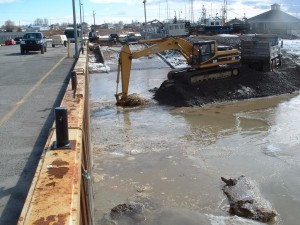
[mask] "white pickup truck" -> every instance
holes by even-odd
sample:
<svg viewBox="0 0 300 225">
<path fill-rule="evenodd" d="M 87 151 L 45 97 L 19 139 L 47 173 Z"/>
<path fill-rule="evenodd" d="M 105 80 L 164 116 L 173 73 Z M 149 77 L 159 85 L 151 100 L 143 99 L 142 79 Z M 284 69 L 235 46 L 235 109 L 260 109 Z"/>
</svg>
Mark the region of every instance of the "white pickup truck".
<svg viewBox="0 0 300 225">
<path fill-rule="evenodd" d="M 54 35 L 52 38 L 52 47 L 55 47 L 57 45 L 64 45 L 66 48 L 67 44 L 67 40 L 68 42 L 66 35 Z"/>
</svg>

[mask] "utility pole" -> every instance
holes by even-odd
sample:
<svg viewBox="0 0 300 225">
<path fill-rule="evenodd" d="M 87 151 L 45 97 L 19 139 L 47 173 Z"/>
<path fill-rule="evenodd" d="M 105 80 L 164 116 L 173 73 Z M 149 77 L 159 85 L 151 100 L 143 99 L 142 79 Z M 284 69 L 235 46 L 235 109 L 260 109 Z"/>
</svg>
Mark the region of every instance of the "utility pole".
<svg viewBox="0 0 300 225">
<path fill-rule="evenodd" d="M 81 7 L 81 0 L 79 0 L 80 13 L 80 17 L 81 31 L 81 44 L 83 44 L 83 33 L 82 20 Z"/>
<path fill-rule="evenodd" d="M 194 23 L 194 11 L 193 4 L 193 0 L 191 0 L 191 22 Z"/>
<path fill-rule="evenodd" d="M 93 13 L 94 25 L 94 30 L 95 28 L 95 18 L 96 12 L 95 14 L 93 9 Z"/>
<path fill-rule="evenodd" d="M 75 1 L 73 0 L 72 0 L 73 10 L 73 22 L 74 30 L 75 46 L 75 55 L 72 57 L 77 58 L 78 58 L 79 55 L 78 50 L 78 42 L 77 33 L 78 35 L 77 30 L 76 15 L 75 5 Z"/>
<path fill-rule="evenodd" d="M 224 0 L 223 10 L 222 15 L 222 22 L 224 26 L 227 19 L 227 0 Z"/>
<path fill-rule="evenodd" d="M 95 16 L 96 14 L 93 9 L 93 18 L 94 22 L 92 31 L 92 35 L 93 37 L 97 37 L 96 29 L 95 24 Z"/>
<path fill-rule="evenodd" d="M 82 2 L 81 7 L 82 5 L 83 17 L 83 24 L 85 22 L 84 15 L 84 7 Z"/>
<path fill-rule="evenodd" d="M 159 22 L 160 20 L 160 1 L 159 3 Z"/>
<path fill-rule="evenodd" d="M 169 13 L 168 4 L 168 0 L 166 0 L 167 8 L 167 20 L 169 17 Z"/>
<path fill-rule="evenodd" d="M 144 11 L 145 21 L 145 25 L 147 23 L 146 14 L 146 0 L 143 1 L 144 5 Z"/>
</svg>

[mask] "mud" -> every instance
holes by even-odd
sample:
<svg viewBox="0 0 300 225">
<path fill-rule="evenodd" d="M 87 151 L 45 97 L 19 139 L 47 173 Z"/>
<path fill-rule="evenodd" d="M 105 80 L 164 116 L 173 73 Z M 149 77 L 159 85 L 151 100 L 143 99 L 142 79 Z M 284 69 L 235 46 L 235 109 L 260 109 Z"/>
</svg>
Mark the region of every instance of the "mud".
<svg viewBox="0 0 300 225">
<path fill-rule="evenodd" d="M 223 79 L 212 80 L 204 81 L 197 85 L 192 87 L 184 83 L 171 80 L 165 80 L 155 93 L 153 98 L 161 104 L 179 107 L 188 106 L 201 106 L 210 103 L 238 100 L 244 99 L 264 97 L 290 93 L 292 93 L 299 90 L 300 86 L 300 66 L 294 62 L 291 56 L 287 55 L 283 58 L 282 66 L 273 72 L 260 72 L 251 69 L 245 65 L 241 67 L 240 75 Z"/>
<path fill-rule="evenodd" d="M 220 178 L 227 184 L 223 188 L 224 193 L 227 195 L 230 205 L 230 210 L 229 212 L 235 215 L 248 218 L 259 221 L 264 222 L 268 222 L 274 219 L 279 214 L 274 210 L 273 210 L 270 203 L 262 197 L 257 187 L 254 182 L 250 179 L 243 176 L 241 176 L 236 179 L 232 179 Z"/>
</svg>

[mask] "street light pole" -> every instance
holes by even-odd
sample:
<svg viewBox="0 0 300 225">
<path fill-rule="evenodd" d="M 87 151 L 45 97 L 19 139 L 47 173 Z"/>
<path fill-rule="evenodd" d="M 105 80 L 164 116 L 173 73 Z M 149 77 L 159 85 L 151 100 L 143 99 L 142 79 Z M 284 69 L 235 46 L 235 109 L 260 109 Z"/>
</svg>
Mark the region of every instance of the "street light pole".
<svg viewBox="0 0 300 225">
<path fill-rule="evenodd" d="M 145 25 L 147 23 L 146 14 L 146 0 L 143 1 L 144 5 L 144 11 L 145 21 Z"/>
<path fill-rule="evenodd" d="M 75 55 L 72 57 L 77 58 L 78 58 L 78 47 L 77 42 L 78 44 L 77 33 L 77 28 L 76 17 L 75 2 L 76 1 L 72 0 L 73 10 L 73 22 L 74 30 L 75 46 Z"/>
<path fill-rule="evenodd" d="M 167 8 L 167 19 L 169 19 L 169 13 L 168 4 L 168 0 L 166 0 Z"/>
<path fill-rule="evenodd" d="M 80 13 L 80 17 L 81 31 L 81 44 L 83 44 L 83 32 L 82 21 L 81 8 L 81 0 L 79 0 Z"/>
<path fill-rule="evenodd" d="M 95 28 L 95 18 L 96 12 L 95 14 L 93 10 L 93 14 L 94 24 L 94 30 Z"/>
<path fill-rule="evenodd" d="M 81 3 L 83 15 L 83 24 L 85 22 L 84 15 L 84 10 L 83 3 Z"/>
</svg>

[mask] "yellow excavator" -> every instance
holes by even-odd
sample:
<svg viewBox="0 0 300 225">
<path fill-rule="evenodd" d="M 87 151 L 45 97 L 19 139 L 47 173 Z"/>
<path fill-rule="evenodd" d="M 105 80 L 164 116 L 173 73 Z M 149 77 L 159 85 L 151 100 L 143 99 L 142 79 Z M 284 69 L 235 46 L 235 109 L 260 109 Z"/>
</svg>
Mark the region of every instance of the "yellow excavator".
<svg viewBox="0 0 300 225">
<path fill-rule="evenodd" d="M 169 80 L 176 80 L 187 83 L 191 85 L 195 85 L 203 80 L 224 78 L 226 77 L 238 75 L 239 73 L 240 52 L 236 49 L 225 46 L 218 46 L 216 41 L 204 41 L 192 43 L 182 38 L 174 37 L 169 37 L 167 38 L 159 39 L 141 40 L 137 43 L 144 44 L 148 44 L 148 46 L 143 49 L 136 52 L 131 52 L 129 44 L 125 44 L 122 48 L 119 57 L 117 81 L 117 90 L 115 96 L 117 101 L 117 105 L 121 106 L 125 106 L 126 100 L 128 96 L 128 92 L 132 59 L 136 59 L 142 57 L 162 52 L 166 50 L 178 50 L 187 61 L 188 67 L 186 68 L 176 69 L 169 72 L 168 77 Z M 120 78 L 122 83 L 122 92 L 118 93 L 118 89 Z"/>
</svg>

